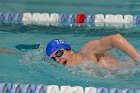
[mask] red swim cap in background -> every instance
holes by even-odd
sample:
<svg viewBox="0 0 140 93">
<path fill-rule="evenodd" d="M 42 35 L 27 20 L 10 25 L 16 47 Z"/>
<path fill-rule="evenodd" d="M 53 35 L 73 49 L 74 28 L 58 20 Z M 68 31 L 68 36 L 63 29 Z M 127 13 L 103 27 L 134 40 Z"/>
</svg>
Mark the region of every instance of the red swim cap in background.
<svg viewBox="0 0 140 93">
<path fill-rule="evenodd" d="M 76 23 L 84 23 L 85 18 L 86 20 L 86 15 L 84 14 L 77 14 L 76 17 Z"/>
</svg>

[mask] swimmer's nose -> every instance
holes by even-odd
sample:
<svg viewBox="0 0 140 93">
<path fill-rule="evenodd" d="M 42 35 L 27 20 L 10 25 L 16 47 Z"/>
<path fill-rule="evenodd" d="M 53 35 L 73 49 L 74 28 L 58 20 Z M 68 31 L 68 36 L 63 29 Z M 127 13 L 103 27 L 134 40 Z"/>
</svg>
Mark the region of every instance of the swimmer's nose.
<svg viewBox="0 0 140 93">
<path fill-rule="evenodd" d="M 60 63 L 61 58 L 59 57 L 57 57 L 55 58 L 58 63 Z"/>
</svg>

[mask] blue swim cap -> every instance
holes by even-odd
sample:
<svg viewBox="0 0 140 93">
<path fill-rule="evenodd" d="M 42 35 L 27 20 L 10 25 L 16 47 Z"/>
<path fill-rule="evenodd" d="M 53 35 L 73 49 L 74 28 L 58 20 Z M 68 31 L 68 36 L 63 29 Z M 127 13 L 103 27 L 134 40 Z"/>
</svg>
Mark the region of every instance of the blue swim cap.
<svg viewBox="0 0 140 93">
<path fill-rule="evenodd" d="M 57 50 L 62 49 L 71 49 L 71 46 L 64 41 L 59 39 L 55 39 L 53 40 L 52 40 L 47 44 L 46 51 L 47 56 L 49 56 L 54 52 Z"/>
</svg>

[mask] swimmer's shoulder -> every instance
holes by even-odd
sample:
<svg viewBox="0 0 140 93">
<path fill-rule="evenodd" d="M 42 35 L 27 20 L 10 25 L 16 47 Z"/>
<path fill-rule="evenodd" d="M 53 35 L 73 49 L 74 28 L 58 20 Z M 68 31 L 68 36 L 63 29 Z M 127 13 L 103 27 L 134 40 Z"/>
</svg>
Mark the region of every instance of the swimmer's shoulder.
<svg viewBox="0 0 140 93">
<path fill-rule="evenodd" d="M 91 56 L 96 53 L 96 48 L 89 43 L 91 42 L 89 42 L 87 43 L 81 47 L 79 53 L 83 55 L 88 56 L 90 55 Z"/>
</svg>

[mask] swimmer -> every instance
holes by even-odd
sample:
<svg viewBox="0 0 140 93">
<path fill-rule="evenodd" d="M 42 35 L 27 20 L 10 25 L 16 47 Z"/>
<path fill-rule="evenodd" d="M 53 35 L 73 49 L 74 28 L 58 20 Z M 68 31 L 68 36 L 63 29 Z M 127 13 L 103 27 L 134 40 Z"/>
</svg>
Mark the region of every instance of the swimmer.
<svg viewBox="0 0 140 93">
<path fill-rule="evenodd" d="M 81 48 L 79 52 L 77 52 L 77 53 L 72 50 L 70 45 L 65 42 L 65 41 L 58 39 L 51 40 L 47 45 L 46 50 L 46 55 L 48 56 L 55 61 L 61 64 L 66 65 L 70 65 L 77 64 L 81 62 L 94 62 L 100 66 L 106 68 L 113 70 L 116 69 L 121 66 L 121 63 L 114 57 L 109 53 L 108 54 L 108 50 L 113 49 L 111 48 L 115 47 L 119 49 L 129 55 L 136 63 L 140 63 L 140 55 L 137 51 L 122 35 L 118 34 L 113 34 L 115 35 L 112 35 L 102 38 L 98 40 L 94 40 L 87 43 L 82 47 Z"/>
</svg>

